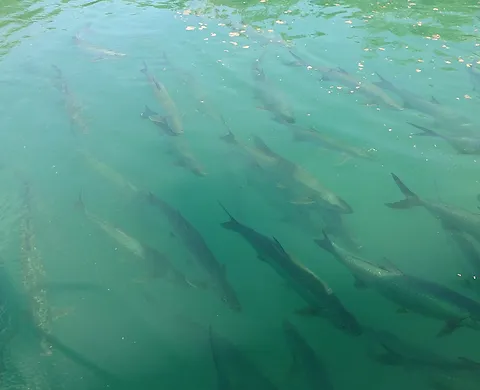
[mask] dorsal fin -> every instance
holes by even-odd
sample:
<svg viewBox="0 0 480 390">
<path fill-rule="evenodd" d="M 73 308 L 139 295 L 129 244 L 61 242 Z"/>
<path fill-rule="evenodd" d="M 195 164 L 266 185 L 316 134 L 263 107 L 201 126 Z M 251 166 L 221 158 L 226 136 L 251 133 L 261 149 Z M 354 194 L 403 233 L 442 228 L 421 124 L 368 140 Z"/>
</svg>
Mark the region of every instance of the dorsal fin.
<svg viewBox="0 0 480 390">
<path fill-rule="evenodd" d="M 277 239 L 273 236 L 272 237 L 272 238 L 274 242 L 276 249 L 283 254 L 286 254 L 286 252 L 283 247 Z"/>
<path fill-rule="evenodd" d="M 433 95 L 431 98 L 431 102 L 435 104 L 440 104 L 440 103 Z"/>
</svg>

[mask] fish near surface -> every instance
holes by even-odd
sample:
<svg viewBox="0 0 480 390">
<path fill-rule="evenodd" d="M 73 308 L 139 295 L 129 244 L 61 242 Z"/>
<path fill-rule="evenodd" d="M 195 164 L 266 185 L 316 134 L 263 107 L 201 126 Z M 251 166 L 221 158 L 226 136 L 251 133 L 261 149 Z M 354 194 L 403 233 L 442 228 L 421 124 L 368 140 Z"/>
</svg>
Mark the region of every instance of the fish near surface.
<svg viewBox="0 0 480 390">
<path fill-rule="evenodd" d="M 295 123 L 295 118 L 292 110 L 289 104 L 285 94 L 266 78 L 263 68 L 261 66 L 261 61 L 266 52 L 264 52 L 259 59 L 255 61 L 252 67 L 252 71 L 254 76 L 254 83 L 256 95 L 263 105 L 262 108 L 273 113 L 275 120 L 281 123 Z"/>
<path fill-rule="evenodd" d="M 425 200 L 420 198 L 414 193 L 401 181 L 399 177 L 392 173 L 391 175 L 405 198 L 399 201 L 390 203 L 385 203 L 387 207 L 395 209 L 406 209 L 418 206 L 422 206 L 434 216 L 439 219 L 444 229 L 449 230 L 457 230 L 469 234 L 480 243 L 480 214 L 476 213 L 454 206 Z"/>
<path fill-rule="evenodd" d="M 239 222 L 221 205 L 224 210 L 229 216 L 230 220 L 221 224 L 225 229 L 233 231 L 241 235 L 257 253 L 257 258 L 261 261 L 266 263 L 295 290 L 300 297 L 309 305 L 308 312 L 312 314 L 319 315 L 328 320 L 337 328 L 347 333 L 355 335 L 361 334 L 361 327 L 354 316 L 346 309 L 331 288 L 330 288 L 310 270 L 292 258 L 275 238 L 270 238 Z"/>
<path fill-rule="evenodd" d="M 472 289 L 480 293 L 480 250 L 474 244 L 471 240 L 465 233 L 458 231 L 452 231 L 451 236 L 453 240 L 456 244 L 464 256 L 464 260 L 468 263 L 468 270 L 465 276 L 464 273 L 458 274 L 467 287 Z"/>
<path fill-rule="evenodd" d="M 480 92 L 480 71 L 479 66 L 471 65 L 472 66 L 467 66 L 467 72 L 469 73 L 470 79 L 473 85 L 474 90 L 478 92 Z"/>
<path fill-rule="evenodd" d="M 286 186 L 295 185 L 299 193 L 304 193 L 306 201 L 310 200 L 307 204 L 318 202 L 320 207 L 330 208 L 341 213 L 349 214 L 354 212 L 349 204 L 339 196 L 322 184 L 316 177 L 299 165 L 281 156 L 270 149 L 260 137 L 254 136 L 255 143 L 258 149 L 263 151 L 267 155 L 277 160 L 278 164 L 278 169 L 281 170 L 286 180 Z"/>
<path fill-rule="evenodd" d="M 152 193 L 148 193 L 148 199 L 149 203 L 159 208 L 168 220 L 172 229 L 172 233 L 179 239 L 196 260 L 201 268 L 205 270 L 213 283 L 215 290 L 220 294 L 222 301 L 228 305 L 233 311 L 241 311 L 241 305 L 234 289 L 230 284 L 227 278 L 226 269 L 225 265 L 219 263 L 215 256 L 207 245 L 199 231 L 176 209 L 159 197 Z"/>
<path fill-rule="evenodd" d="M 329 252 L 352 273 L 355 278 L 357 287 L 372 287 L 380 294 L 397 305 L 401 310 L 414 312 L 423 316 L 441 320 L 445 322 L 444 328 L 439 332 L 438 336 L 450 334 L 460 327 L 468 327 L 480 331 L 480 303 L 439 284 L 406 274 L 394 267 L 380 267 L 346 251 L 330 241 L 328 237 L 324 232 L 324 238 L 315 241 L 320 247 Z"/>
<path fill-rule="evenodd" d="M 170 96 L 165 86 L 156 79 L 150 72 L 148 68 L 146 63 L 144 61 L 144 66 L 140 71 L 145 74 L 153 89 L 158 101 L 160 105 L 164 110 L 166 114 L 162 117 L 157 115 L 157 117 L 150 117 L 149 119 L 153 121 L 157 120 L 166 122 L 173 135 L 179 135 L 184 133 L 182 121 L 176 105 L 172 98 Z"/>
<path fill-rule="evenodd" d="M 288 345 L 293 357 L 292 374 L 294 374 L 299 370 L 305 379 L 309 389 L 314 390 L 333 390 L 334 388 L 324 363 L 318 357 L 314 350 L 301 335 L 296 327 L 290 322 L 286 320 L 283 323 L 283 329 Z"/>
<path fill-rule="evenodd" d="M 453 148 L 460 154 L 476 154 L 480 154 L 480 137 L 469 136 L 455 135 L 442 134 L 433 130 L 412 123 L 408 123 L 411 125 L 422 131 L 422 133 L 417 133 L 413 135 L 420 136 L 429 136 L 436 137 L 440 138 L 444 140 Z"/>
</svg>

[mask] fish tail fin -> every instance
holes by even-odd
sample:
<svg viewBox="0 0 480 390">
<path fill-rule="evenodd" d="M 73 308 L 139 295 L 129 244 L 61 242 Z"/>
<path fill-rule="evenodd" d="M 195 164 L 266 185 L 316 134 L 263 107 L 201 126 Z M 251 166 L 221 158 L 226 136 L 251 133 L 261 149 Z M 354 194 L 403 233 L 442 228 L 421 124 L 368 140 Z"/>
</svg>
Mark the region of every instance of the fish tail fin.
<svg viewBox="0 0 480 390">
<path fill-rule="evenodd" d="M 218 202 L 219 204 L 228 216 L 229 216 L 230 220 L 226 222 L 221 223 L 221 226 L 225 228 L 225 229 L 234 230 L 239 224 L 239 223 L 230 213 L 223 204 L 219 201 Z"/>
<path fill-rule="evenodd" d="M 322 229 L 323 237 L 322 239 L 315 239 L 314 242 L 323 249 L 333 254 L 335 253 L 335 249 L 332 242 L 326 233 L 324 229 L 323 231 Z"/>
<path fill-rule="evenodd" d="M 145 74 L 149 73 L 148 72 L 148 67 L 146 62 L 144 59 L 143 64 L 143 66 L 141 70 L 140 71 Z"/>
<path fill-rule="evenodd" d="M 85 212 L 86 208 L 83 199 L 83 193 L 82 189 L 79 193 L 78 197 L 75 203 L 75 208 L 83 212 Z"/>
<path fill-rule="evenodd" d="M 421 133 L 416 133 L 413 135 L 422 136 L 434 136 L 439 137 L 440 135 L 436 132 L 432 130 L 416 124 L 409 122 L 407 122 L 407 123 L 416 128 L 422 131 Z"/>
<path fill-rule="evenodd" d="M 238 143 L 235 136 L 231 130 L 229 130 L 227 134 L 220 137 L 220 139 L 230 144 L 236 145 Z"/>
<path fill-rule="evenodd" d="M 419 197 L 408 188 L 400 179 L 400 178 L 393 173 L 391 173 L 392 177 L 402 193 L 406 198 L 396 202 L 384 204 L 388 207 L 398 209 L 405 209 L 421 205 L 421 201 Z"/>
<path fill-rule="evenodd" d="M 158 113 L 151 110 L 146 104 L 144 110 L 141 114 L 141 117 L 144 118 L 149 118 L 149 117 L 158 115 Z"/>
<path fill-rule="evenodd" d="M 273 158 L 279 158 L 279 156 L 267 145 L 263 139 L 256 135 L 253 135 L 253 136 L 255 147 L 267 155 Z"/>
</svg>

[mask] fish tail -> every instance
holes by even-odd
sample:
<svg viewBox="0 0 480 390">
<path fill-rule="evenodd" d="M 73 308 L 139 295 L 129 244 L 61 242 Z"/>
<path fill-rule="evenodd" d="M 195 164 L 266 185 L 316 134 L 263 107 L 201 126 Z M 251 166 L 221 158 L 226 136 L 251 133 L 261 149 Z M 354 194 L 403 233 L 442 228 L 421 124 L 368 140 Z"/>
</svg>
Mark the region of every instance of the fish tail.
<svg viewBox="0 0 480 390">
<path fill-rule="evenodd" d="M 75 203 L 75 208 L 83 212 L 85 212 L 86 209 L 85 206 L 83 199 L 83 192 L 82 189 L 79 193 L 78 197 Z"/>
<path fill-rule="evenodd" d="M 230 213 L 223 204 L 219 201 L 218 202 L 219 204 L 223 209 L 229 217 L 230 219 L 229 221 L 221 223 L 221 226 L 225 228 L 225 229 L 234 230 L 239 224 L 239 223 Z"/>
<path fill-rule="evenodd" d="M 333 254 L 335 254 L 335 249 L 332 242 L 326 233 L 324 229 L 323 231 L 322 229 L 323 237 L 322 239 L 315 239 L 314 242 L 323 249 Z"/>
<path fill-rule="evenodd" d="M 440 137 L 440 134 L 432 130 L 416 124 L 409 122 L 407 122 L 407 123 L 416 128 L 422 131 L 421 133 L 416 133 L 413 135 L 420 136 L 433 136 Z"/>
<path fill-rule="evenodd" d="M 158 115 L 158 113 L 153 111 L 146 105 L 145 106 L 144 110 L 141 114 L 141 117 L 144 118 L 148 118 L 152 116 Z"/>
<path fill-rule="evenodd" d="M 143 67 L 140 71 L 145 74 L 149 73 L 148 72 L 148 67 L 146 62 L 144 59 L 143 63 Z"/>
<path fill-rule="evenodd" d="M 407 209 L 416 206 L 420 206 L 421 202 L 420 198 L 407 187 L 400 179 L 400 178 L 393 173 L 391 173 L 392 177 L 402 193 L 406 198 L 396 202 L 384 204 L 388 207 L 398 209 Z"/>
</svg>

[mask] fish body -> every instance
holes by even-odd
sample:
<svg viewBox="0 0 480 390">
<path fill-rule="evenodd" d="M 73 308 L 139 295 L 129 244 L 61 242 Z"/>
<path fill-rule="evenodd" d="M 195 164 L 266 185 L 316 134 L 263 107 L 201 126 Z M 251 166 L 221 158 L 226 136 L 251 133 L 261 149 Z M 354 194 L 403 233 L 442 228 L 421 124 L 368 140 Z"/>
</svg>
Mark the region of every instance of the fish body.
<svg viewBox="0 0 480 390">
<path fill-rule="evenodd" d="M 347 252 L 330 241 L 324 233 L 324 239 L 314 241 L 321 247 L 332 254 L 338 261 L 348 268 L 355 278 L 357 287 L 372 287 L 383 296 L 397 305 L 403 310 L 414 312 L 429 317 L 445 321 L 445 327 L 440 331 L 439 336 L 452 333 L 456 329 L 461 326 L 469 327 L 480 331 L 480 303 L 439 284 L 406 274 L 393 267 L 380 267 Z"/>
<path fill-rule="evenodd" d="M 149 71 L 147 66 L 144 61 L 144 67 L 141 71 L 145 74 L 153 89 L 156 97 L 161 106 L 164 110 L 166 114 L 163 119 L 167 124 L 173 135 L 179 135 L 184 132 L 181 117 L 175 104 L 173 100 L 170 96 L 165 86 L 154 77 Z"/>
<path fill-rule="evenodd" d="M 99 56 L 100 57 L 97 59 L 102 59 L 110 57 L 125 57 L 126 55 L 125 53 L 117 52 L 116 51 L 100 47 L 87 43 L 78 33 L 74 38 L 74 42 L 80 47 Z"/>
<path fill-rule="evenodd" d="M 421 130 L 423 133 L 418 133 L 413 135 L 422 136 L 429 136 L 438 137 L 444 140 L 454 149 L 461 154 L 480 154 L 480 138 L 472 136 L 452 135 L 447 134 L 443 134 L 416 124 L 410 123 L 413 126 Z"/>
<path fill-rule="evenodd" d="M 254 77 L 255 91 L 257 97 L 262 103 L 264 109 L 273 113 L 275 119 L 281 123 L 295 123 L 295 119 L 293 111 L 290 106 L 286 97 L 285 94 L 266 78 L 265 74 L 261 66 L 261 60 L 262 56 L 253 65 L 252 69 Z"/>
<path fill-rule="evenodd" d="M 350 157 L 370 160 L 374 157 L 370 150 L 366 150 L 350 145 L 345 144 L 336 139 L 325 134 L 313 128 L 309 129 L 302 128 L 298 126 L 289 126 L 293 134 L 295 141 L 308 142 L 322 148 L 334 151 Z"/>
<path fill-rule="evenodd" d="M 317 355 L 313 349 L 301 335 L 294 325 L 288 321 L 283 321 L 283 328 L 289 348 L 293 356 L 294 366 L 295 371 L 299 370 L 302 372 L 308 386 L 312 390 L 333 390 L 333 385 L 330 380 L 328 372 L 324 364 L 317 356 Z"/>
<path fill-rule="evenodd" d="M 175 236 L 179 238 L 188 251 L 192 254 L 202 268 L 207 272 L 214 284 L 222 299 L 232 310 L 241 311 L 241 305 L 233 288 L 230 284 L 227 278 L 225 266 L 219 263 L 211 251 L 200 233 L 181 213 L 159 197 L 150 192 L 148 196 L 148 201 L 160 209 L 168 220 Z"/>
<path fill-rule="evenodd" d="M 470 79 L 474 88 L 477 92 L 480 91 L 480 70 L 478 66 L 472 65 L 471 66 L 467 66 L 467 71 L 470 77 Z"/>
<path fill-rule="evenodd" d="M 302 297 L 315 313 L 323 316 L 334 324 L 338 328 L 348 333 L 356 335 L 361 334 L 361 328 L 354 316 L 347 310 L 329 287 L 310 270 L 292 258 L 275 238 L 270 238 L 239 222 L 231 216 L 226 209 L 222 206 L 231 219 L 221 225 L 226 229 L 231 230 L 241 235 L 250 245 L 256 251 L 258 259 L 272 267 L 278 275 L 288 282 L 291 287 Z"/>
<path fill-rule="evenodd" d="M 452 231 L 451 236 L 454 241 L 464 256 L 463 255 L 464 259 L 467 263 L 469 270 L 465 276 L 461 275 L 464 281 L 468 287 L 480 292 L 480 252 L 468 236 L 466 236 L 463 232 L 457 231 Z"/>
<path fill-rule="evenodd" d="M 403 200 L 391 203 L 386 203 L 386 206 L 395 209 L 406 209 L 417 206 L 422 206 L 441 221 L 443 227 L 447 230 L 457 230 L 469 234 L 479 242 L 480 242 L 480 214 L 476 213 L 454 206 L 426 200 L 420 198 L 407 187 L 396 175 L 392 173 L 392 176 L 395 182 L 405 197 Z"/>
</svg>

